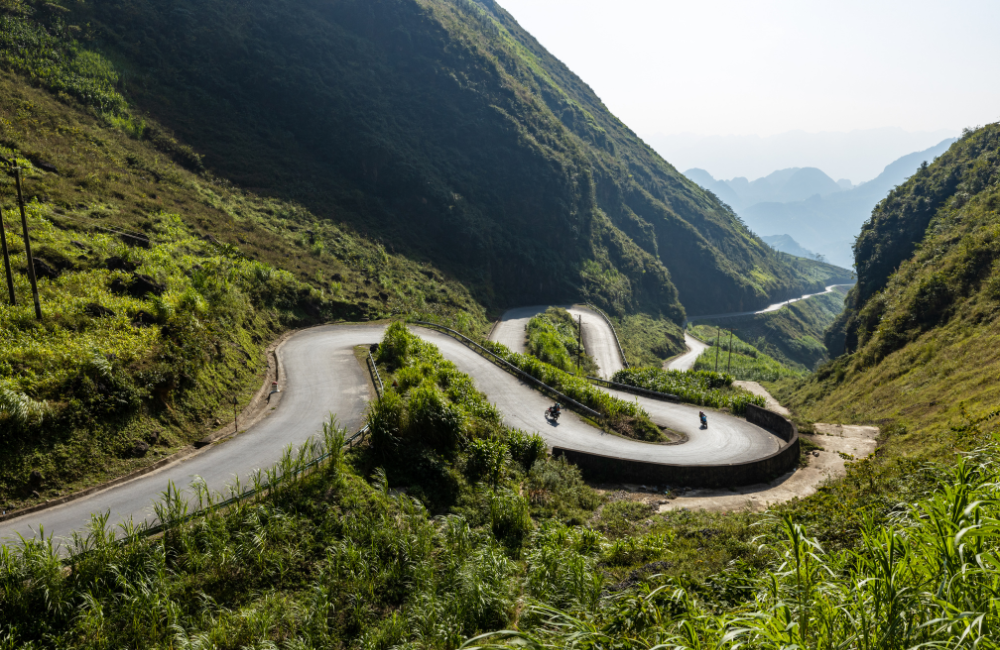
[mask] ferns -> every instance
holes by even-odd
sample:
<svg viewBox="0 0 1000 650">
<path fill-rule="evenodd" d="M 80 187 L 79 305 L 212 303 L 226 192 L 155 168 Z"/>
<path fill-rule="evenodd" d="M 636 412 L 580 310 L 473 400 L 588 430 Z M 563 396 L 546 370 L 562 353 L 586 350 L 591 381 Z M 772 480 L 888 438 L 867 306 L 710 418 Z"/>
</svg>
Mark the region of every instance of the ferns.
<svg viewBox="0 0 1000 650">
<path fill-rule="evenodd" d="M 34 423 L 39 423 L 49 411 L 48 403 L 33 400 L 22 393 L 17 392 L 8 385 L 0 384 L 0 422 L 6 419 L 15 425 L 21 427 Z"/>
</svg>

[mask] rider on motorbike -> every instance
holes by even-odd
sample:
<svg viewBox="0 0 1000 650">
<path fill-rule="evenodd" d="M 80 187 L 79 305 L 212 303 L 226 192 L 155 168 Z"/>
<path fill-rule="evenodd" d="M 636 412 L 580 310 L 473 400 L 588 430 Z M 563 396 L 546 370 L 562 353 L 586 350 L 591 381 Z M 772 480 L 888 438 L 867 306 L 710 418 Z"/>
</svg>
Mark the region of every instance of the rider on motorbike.
<svg viewBox="0 0 1000 650">
<path fill-rule="evenodd" d="M 558 417 L 561 413 L 561 406 L 559 402 L 556 402 L 552 408 L 551 411 L 554 418 L 558 418 Z"/>
<path fill-rule="evenodd" d="M 703 411 L 699 411 L 699 418 L 703 427 L 707 427 L 707 417 L 706 415 Z"/>
</svg>

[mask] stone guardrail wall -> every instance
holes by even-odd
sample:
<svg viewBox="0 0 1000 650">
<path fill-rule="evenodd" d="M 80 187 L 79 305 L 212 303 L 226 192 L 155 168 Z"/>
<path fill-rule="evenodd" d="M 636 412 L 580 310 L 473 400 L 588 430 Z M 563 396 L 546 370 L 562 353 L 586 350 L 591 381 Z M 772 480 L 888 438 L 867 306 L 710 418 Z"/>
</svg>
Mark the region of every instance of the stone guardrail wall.
<svg viewBox="0 0 1000 650">
<path fill-rule="evenodd" d="M 747 405 L 746 421 L 761 427 L 782 439 L 786 444 L 774 454 L 764 458 L 743 463 L 715 465 L 671 465 L 616 458 L 557 447 L 552 448 L 553 457 L 562 457 L 579 467 L 587 479 L 593 481 L 622 482 L 633 484 L 662 485 L 716 488 L 741 486 L 767 482 L 795 468 L 799 461 L 799 437 L 797 429 L 792 422 L 780 415 L 753 405 Z"/>
</svg>

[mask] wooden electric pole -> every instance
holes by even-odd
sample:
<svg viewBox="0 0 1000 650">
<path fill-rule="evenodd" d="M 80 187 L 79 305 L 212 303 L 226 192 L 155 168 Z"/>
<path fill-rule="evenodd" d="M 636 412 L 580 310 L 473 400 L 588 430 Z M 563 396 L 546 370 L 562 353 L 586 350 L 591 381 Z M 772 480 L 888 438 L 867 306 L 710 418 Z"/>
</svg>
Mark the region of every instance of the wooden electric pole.
<svg viewBox="0 0 1000 650">
<path fill-rule="evenodd" d="M 727 374 L 730 373 L 731 367 L 732 342 L 733 340 L 733 331 L 734 330 L 730 329 L 730 336 L 728 356 L 727 367 Z"/>
<path fill-rule="evenodd" d="M 717 340 L 715 345 L 716 349 L 716 353 L 715 370 L 716 374 L 718 372 L 719 354 L 719 344 L 721 333 L 721 328 L 717 328 Z"/>
<path fill-rule="evenodd" d="M 2 241 L 2 251 L 9 295 L 11 306 L 16 305 L 16 298 L 14 288 L 12 271 L 9 256 L 8 246 L 6 237 L 6 233 L 3 218 L 2 208 L 0 208 L 0 241 Z"/>
<path fill-rule="evenodd" d="M 42 320 L 42 315 L 32 254 L 22 191 L 20 169 L 16 164 L 13 168 L 16 183 L 19 207 L 21 216 L 29 279 L 32 289 L 36 318 Z"/>
</svg>

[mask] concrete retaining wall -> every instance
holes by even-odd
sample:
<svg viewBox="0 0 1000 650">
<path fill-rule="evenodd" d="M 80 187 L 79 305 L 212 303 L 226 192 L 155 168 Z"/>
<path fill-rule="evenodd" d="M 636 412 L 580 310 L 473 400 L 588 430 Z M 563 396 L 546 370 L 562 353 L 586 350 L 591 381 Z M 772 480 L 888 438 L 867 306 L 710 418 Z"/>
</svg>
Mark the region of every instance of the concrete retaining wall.
<svg viewBox="0 0 1000 650">
<path fill-rule="evenodd" d="M 746 420 L 767 430 L 787 443 L 775 453 L 765 458 L 743 463 L 716 465 L 672 465 L 621 459 L 556 447 L 551 450 L 554 457 L 563 457 L 580 468 L 587 480 L 636 484 L 702 487 L 734 487 L 767 482 L 795 468 L 799 460 L 799 439 L 797 429 L 793 423 L 782 416 L 762 408 L 750 405 L 747 409 Z"/>
</svg>

